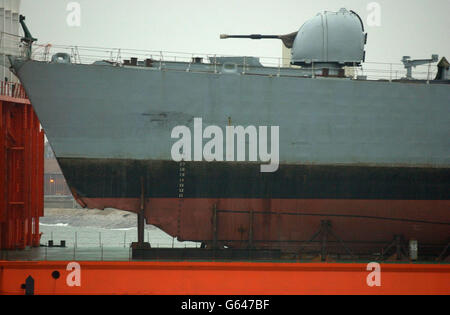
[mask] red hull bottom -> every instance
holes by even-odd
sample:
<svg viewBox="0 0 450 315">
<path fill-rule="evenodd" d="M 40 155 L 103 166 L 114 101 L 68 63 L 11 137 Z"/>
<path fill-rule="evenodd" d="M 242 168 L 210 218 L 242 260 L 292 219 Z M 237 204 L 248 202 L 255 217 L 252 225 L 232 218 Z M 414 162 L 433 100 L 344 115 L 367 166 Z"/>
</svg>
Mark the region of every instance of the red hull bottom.
<svg viewBox="0 0 450 315">
<path fill-rule="evenodd" d="M 254 248 L 279 248 L 289 251 L 295 251 L 301 248 L 317 249 L 321 244 L 305 244 L 319 229 L 323 220 L 331 221 L 333 235 L 337 236 L 350 248 L 356 252 L 376 253 L 391 242 L 395 235 L 402 235 L 405 240 L 417 240 L 420 245 L 435 246 L 437 250 L 446 244 L 450 238 L 450 201 L 446 200 L 420 201 L 398 200 L 343 200 L 321 199 L 308 200 L 302 199 L 198 199 L 154 198 L 145 200 L 145 216 L 148 224 L 155 225 L 170 235 L 184 241 L 211 243 L 214 238 L 214 208 L 217 212 L 217 239 L 219 244 L 235 248 L 248 247 L 251 238 Z M 139 199 L 121 199 L 83 198 L 80 202 L 84 206 L 97 209 L 114 208 L 138 213 L 141 203 Z"/>
</svg>

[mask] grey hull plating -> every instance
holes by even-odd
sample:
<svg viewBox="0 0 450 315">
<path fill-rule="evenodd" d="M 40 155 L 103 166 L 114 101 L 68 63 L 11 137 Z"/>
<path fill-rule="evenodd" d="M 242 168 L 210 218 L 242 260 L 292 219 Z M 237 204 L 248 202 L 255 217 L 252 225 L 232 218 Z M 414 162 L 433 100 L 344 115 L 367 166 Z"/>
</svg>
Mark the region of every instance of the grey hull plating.
<svg viewBox="0 0 450 315">
<path fill-rule="evenodd" d="M 241 247 L 255 241 L 254 247 L 280 248 L 282 243 L 295 245 L 288 250 L 297 249 L 316 232 L 323 220 L 331 220 L 334 230 L 356 251 L 376 252 L 396 234 L 427 244 L 436 244 L 432 251 L 437 252 L 450 236 L 449 172 L 450 166 L 450 84 L 359 81 L 333 78 L 304 78 L 292 76 L 270 76 L 259 73 L 246 75 L 204 72 L 166 71 L 156 68 L 121 67 L 46 63 L 28 61 L 18 66 L 17 73 L 24 85 L 73 191 L 82 204 L 91 208 L 111 207 L 132 211 L 140 210 L 141 178 L 145 184 L 145 215 L 148 223 L 156 225 L 178 239 L 212 243 L 214 229 L 222 245 Z M 196 117 L 203 118 L 203 125 L 280 126 L 280 170 L 273 174 L 261 174 L 255 163 L 174 163 L 171 158 L 172 128 L 182 125 L 192 129 Z M 213 208 L 218 210 L 219 228 L 213 229 Z"/>
<path fill-rule="evenodd" d="M 185 125 L 193 129 L 193 118 L 202 117 L 204 125 L 227 126 L 231 120 L 233 125 L 280 126 L 280 164 L 331 164 L 389 166 L 424 166 L 448 168 L 450 164 L 450 84 L 410 84 L 327 78 L 304 78 L 166 71 L 150 68 L 129 68 L 47 63 L 28 61 L 21 65 L 18 74 L 25 87 L 57 156 L 61 158 L 93 158 L 151 160 L 171 160 L 171 132 L 174 126 Z"/>
</svg>

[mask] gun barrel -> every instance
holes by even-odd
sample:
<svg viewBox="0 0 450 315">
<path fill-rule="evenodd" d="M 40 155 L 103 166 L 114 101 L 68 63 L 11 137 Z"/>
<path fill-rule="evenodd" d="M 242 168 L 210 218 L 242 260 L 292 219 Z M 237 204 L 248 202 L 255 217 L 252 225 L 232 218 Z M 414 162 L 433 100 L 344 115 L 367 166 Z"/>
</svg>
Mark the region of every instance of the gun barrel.
<svg viewBox="0 0 450 315">
<path fill-rule="evenodd" d="M 263 35 L 259 34 L 243 35 L 231 35 L 223 34 L 219 36 L 222 39 L 234 38 L 253 39 L 257 40 L 262 39 L 280 39 L 280 36 L 278 35 Z"/>
<path fill-rule="evenodd" d="M 224 34 L 220 35 L 220 39 L 236 38 L 253 39 L 257 40 L 264 39 L 278 39 L 282 40 L 284 45 L 288 48 L 292 48 L 293 46 L 294 41 L 298 33 L 298 32 L 288 34 L 284 35 L 263 35 L 259 34 L 243 35 L 232 35 Z"/>
</svg>

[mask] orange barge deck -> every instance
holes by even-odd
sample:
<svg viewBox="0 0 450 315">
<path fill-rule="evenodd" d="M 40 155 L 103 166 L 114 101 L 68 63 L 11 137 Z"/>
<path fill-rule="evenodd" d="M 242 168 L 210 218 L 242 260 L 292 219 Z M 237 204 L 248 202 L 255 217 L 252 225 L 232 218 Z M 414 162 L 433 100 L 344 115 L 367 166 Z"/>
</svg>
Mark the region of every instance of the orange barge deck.
<svg viewBox="0 0 450 315">
<path fill-rule="evenodd" d="M 379 285 L 370 286 L 367 280 L 373 275 L 367 264 L 305 263 L 175 262 L 79 262 L 73 265 L 68 262 L 33 261 L 24 262 L 12 261 L 0 261 L 0 294 L 19 295 L 31 292 L 35 294 L 114 294 L 125 295 L 130 294 L 237 295 L 370 294 L 430 294 L 450 295 L 450 264 L 380 264 Z M 0 90 L 0 173 L 7 176 L 0 177 L 0 249 L 20 249 L 39 246 L 39 219 L 43 214 L 43 132 L 21 85 L 1 82 Z M 79 274 L 73 268 L 79 266 Z"/>
<path fill-rule="evenodd" d="M 411 264 L 380 264 L 380 286 L 369 286 L 367 281 L 368 277 L 372 279 L 371 271 L 366 264 L 308 263 L 252 263 L 192 262 L 80 262 L 78 278 L 74 276 L 74 268 L 67 262 L 10 262 L 0 261 L 0 293 L 18 295 L 26 293 L 22 285 L 30 275 L 34 280 L 34 294 L 66 294 L 70 295 L 93 294 L 115 294 L 119 295 L 142 294 L 185 295 L 264 295 L 355 294 L 359 295 L 398 294 L 407 294 L 446 295 L 450 294 L 450 265 L 442 264 L 431 265 Z M 80 286 L 69 286 L 67 280 L 69 278 L 71 285 L 78 279 Z M 52 276 L 59 275 L 58 279 Z"/>
</svg>

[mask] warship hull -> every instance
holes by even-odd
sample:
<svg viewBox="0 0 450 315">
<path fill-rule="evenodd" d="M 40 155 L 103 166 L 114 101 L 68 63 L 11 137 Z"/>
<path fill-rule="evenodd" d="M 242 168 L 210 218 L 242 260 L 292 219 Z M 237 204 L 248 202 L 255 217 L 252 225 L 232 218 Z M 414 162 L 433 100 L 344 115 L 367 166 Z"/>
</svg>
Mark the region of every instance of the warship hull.
<svg viewBox="0 0 450 315">
<path fill-rule="evenodd" d="M 448 243 L 450 236 L 450 118 L 448 108 L 450 93 L 449 84 L 427 84 L 362 81 L 332 78 L 279 77 L 247 74 L 202 73 L 146 68 L 44 63 L 33 61 L 25 61 L 14 65 L 52 145 L 68 184 L 80 204 L 88 208 L 115 208 L 138 213 L 143 206 L 147 221 L 180 240 L 216 243 L 226 247 L 279 248 L 291 251 L 302 249 L 326 220 L 331 226 L 336 243 L 342 242 L 355 253 L 373 253 L 389 243 L 397 235 L 437 249 Z M 171 154 L 173 128 L 180 125 L 193 128 L 194 118 L 203 118 L 204 125 L 279 126 L 280 167 L 275 173 L 260 173 L 260 163 L 246 162 L 173 162 Z M 319 248 L 321 243 L 308 243 L 310 250 Z"/>
</svg>

